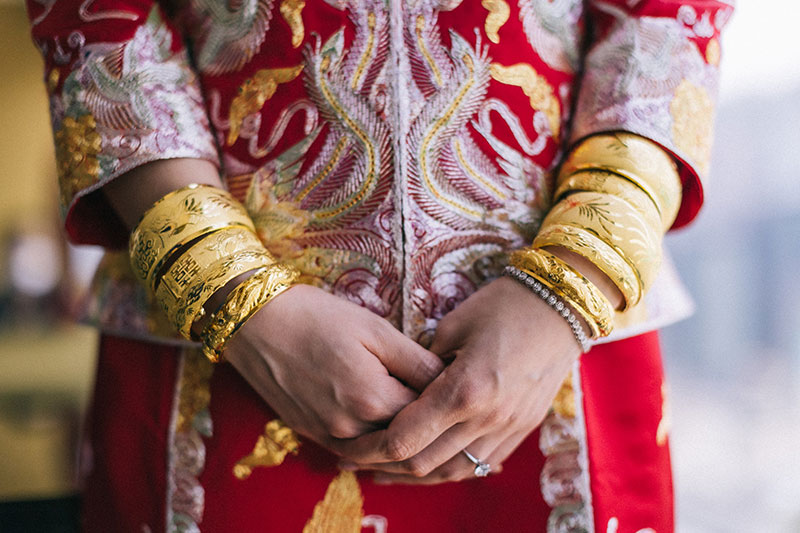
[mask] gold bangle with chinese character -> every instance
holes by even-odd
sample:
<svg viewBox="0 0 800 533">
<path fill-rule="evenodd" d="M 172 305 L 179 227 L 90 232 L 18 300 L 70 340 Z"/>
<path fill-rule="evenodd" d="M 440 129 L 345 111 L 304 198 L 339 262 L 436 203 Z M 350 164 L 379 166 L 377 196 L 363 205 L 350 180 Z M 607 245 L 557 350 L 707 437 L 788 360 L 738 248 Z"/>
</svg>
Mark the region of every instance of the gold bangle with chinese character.
<svg viewBox="0 0 800 533">
<path fill-rule="evenodd" d="M 511 265 L 537 279 L 560 297 L 585 319 L 592 332 L 592 338 L 609 335 L 613 327 L 614 310 L 605 295 L 590 281 L 558 257 L 544 250 L 529 248 L 512 253 L 510 260 Z"/>
<path fill-rule="evenodd" d="M 642 283 L 644 291 L 648 290 L 657 275 L 661 259 L 661 234 L 645 222 L 643 217 L 626 201 L 610 194 L 580 192 L 572 194 L 556 204 L 547 215 L 542 223 L 543 228 L 553 225 L 564 225 L 578 227 L 588 231 L 612 247 L 633 267 Z"/>
<path fill-rule="evenodd" d="M 606 134 L 591 136 L 580 143 L 570 152 L 560 170 L 557 184 L 577 171 L 594 169 L 610 171 L 621 175 L 635 183 L 653 200 L 660 214 L 663 227 L 668 228 L 672 225 L 681 203 L 682 186 L 675 163 L 666 151 L 653 142 L 634 134 L 621 132 L 614 134 Z"/>
<path fill-rule="evenodd" d="M 542 229 L 533 241 L 533 246 L 539 248 L 550 246 L 556 246 L 564 248 L 584 257 L 590 261 L 609 277 L 623 295 L 625 303 L 621 311 L 634 306 L 640 301 L 643 291 L 643 285 L 634 268 L 609 245 L 585 229 L 577 227 L 564 225 L 548 225 Z"/>
<path fill-rule="evenodd" d="M 275 261 L 263 246 L 256 235 L 248 229 L 239 227 L 231 227 L 219 230 L 202 238 L 188 249 L 170 266 L 157 285 L 155 293 L 157 299 L 166 312 L 170 321 L 184 337 L 191 338 L 191 329 L 194 322 L 204 314 L 203 307 L 211 296 L 240 274 L 266 266 Z"/>
<path fill-rule="evenodd" d="M 648 195 L 639 186 L 622 176 L 608 171 L 588 170 L 574 173 L 562 181 L 559 185 L 554 196 L 556 203 L 568 195 L 577 192 L 593 192 L 611 194 L 626 201 L 638 211 L 652 228 L 665 231 L 669 228 L 662 228 L 662 221 L 656 206 Z"/>
<path fill-rule="evenodd" d="M 247 279 L 229 294 L 224 304 L 213 315 L 201 334 L 201 338 L 203 342 L 203 352 L 209 360 L 215 363 L 220 361 L 226 344 L 239 329 L 259 310 L 277 296 L 292 286 L 299 276 L 299 271 L 293 267 L 279 263 L 274 263 Z"/>
<path fill-rule="evenodd" d="M 154 204 L 143 216 L 131 235 L 129 243 L 129 252 L 134 273 L 149 289 L 154 290 L 158 275 L 173 258 L 174 254 L 198 238 L 223 228 L 237 226 L 254 230 L 253 223 L 244 207 L 225 191 L 213 187 L 200 185 L 190 185 L 168 194 Z"/>
</svg>

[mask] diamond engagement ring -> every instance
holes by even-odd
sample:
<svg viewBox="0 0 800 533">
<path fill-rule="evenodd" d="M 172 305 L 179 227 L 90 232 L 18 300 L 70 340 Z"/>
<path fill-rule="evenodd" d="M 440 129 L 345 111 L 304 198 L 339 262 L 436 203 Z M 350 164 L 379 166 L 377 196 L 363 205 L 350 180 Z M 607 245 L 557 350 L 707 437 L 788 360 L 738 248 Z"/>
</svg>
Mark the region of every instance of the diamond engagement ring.
<svg viewBox="0 0 800 533">
<path fill-rule="evenodd" d="M 477 477 L 486 477 L 491 471 L 491 467 L 489 464 L 482 461 L 471 454 L 465 449 L 461 450 L 465 456 L 475 465 L 474 474 Z"/>
</svg>

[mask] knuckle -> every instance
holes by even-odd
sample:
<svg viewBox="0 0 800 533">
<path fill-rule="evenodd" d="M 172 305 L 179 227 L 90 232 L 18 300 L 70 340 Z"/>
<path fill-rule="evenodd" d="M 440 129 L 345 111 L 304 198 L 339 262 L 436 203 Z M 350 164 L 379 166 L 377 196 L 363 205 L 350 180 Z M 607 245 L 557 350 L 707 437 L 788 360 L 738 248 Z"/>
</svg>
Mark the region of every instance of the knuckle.
<svg viewBox="0 0 800 533">
<path fill-rule="evenodd" d="M 487 400 L 485 388 L 479 381 L 471 380 L 466 380 L 457 386 L 452 396 L 453 407 L 458 411 L 465 413 L 474 413 L 480 410 L 484 407 Z"/>
<path fill-rule="evenodd" d="M 413 452 L 410 442 L 398 437 L 391 437 L 386 442 L 384 451 L 387 459 L 394 462 L 400 462 L 410 458 Z"/>
<path fill-rule="evenodd" d="M 389 419 L 393 414 L 382 400 L 374 398 L 367 398 L 357 401 L 354 410 L 354 415 L 359 419 L 368 422 L 376 422 Z"/>
<path fill-rule="evenodd" d="M 429 474 L 431 470 L 429 466 L 423 461 L 417 458 L 412 458 L 404 462 L 404 467 L 409 473 L 411 475 L 418 478 L 424 477 Z"/>
<path fill-rule="evenodd" d="M 331 437 L 338 439 L 351 439 L 360 436 L 361 431 L 356 422 L 342 418 L 336 418 L 325 423 L 325 429 Z"/>
</svg>

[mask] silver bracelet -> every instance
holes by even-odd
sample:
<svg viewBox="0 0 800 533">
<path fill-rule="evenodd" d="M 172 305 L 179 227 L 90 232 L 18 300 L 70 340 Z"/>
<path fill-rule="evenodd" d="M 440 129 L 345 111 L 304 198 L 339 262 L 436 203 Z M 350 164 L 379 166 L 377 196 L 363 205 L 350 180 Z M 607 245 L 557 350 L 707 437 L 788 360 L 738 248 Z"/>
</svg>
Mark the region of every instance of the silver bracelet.
<svg viewBox="0 0 800 533">
<path fill-rule="evenodd" d="M 582 325 L 569 306 L 565 303 L 549 289 L 533 277 L 513 266 L 506 266 L 503 274 L 520 282 L 541 298 L 563 318 L 566 320 L 576 340 L 580 346 L 583 353 L 587 353 L 592 346 Z"/>
</svg>

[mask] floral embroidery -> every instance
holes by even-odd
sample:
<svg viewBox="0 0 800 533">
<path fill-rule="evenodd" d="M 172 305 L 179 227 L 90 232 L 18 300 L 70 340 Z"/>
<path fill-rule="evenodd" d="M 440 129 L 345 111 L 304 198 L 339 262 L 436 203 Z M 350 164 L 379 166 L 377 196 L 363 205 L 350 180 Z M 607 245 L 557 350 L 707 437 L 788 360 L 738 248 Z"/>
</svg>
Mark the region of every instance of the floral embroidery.
<svg viewBox="0 0 800 533">
<path fill-rule="evenodd" d="M 199 350 L 189 349 L 182 354 L 178 372 L 178 381 L 174 403 L 173 421 L 168 450 L 167 497 L 166 530 L 171 533 L 199 531 L 198 525 L 202 520 L 205 504 L 205 490 L 198 480 L 204 468 L 206 450 L 203 438 L 212 436 L 212 424 L 208 407 L 210 400 L 210 381 L 214 367 L 202 354 Z"/>
<path fill-rule="evenodd" d="M 501 83 L 517 86 L 521 88 L 526 96 L 530 98 L 531 107 L 535 110 L 541 110 L 546 116 L 554 139 L 558 140 L 560 132 L 561 108 L 560 103 L 547 79 L 536 72 L 531 65 L 523 63 L 505 66 L 494 62 L 491 66 L 491 77 Z"/>
<path fill-rule="evenodd" d="M 172 34 L 164 24 L 156 7 L 151 12 L 146 22 L 139 27 L 131 40 L 122 44 L 98 43 L 82 46 L 79 60 L 65 80 L 61 92 L 51 95 L 51 110 L 55 125 L 57 154 L 64 211 L 78 198 L 130 169 L 152 160 L 175 157 L 194 157 L 217 160 L 216 151 L 209 133 L 200 95 L 183 53 L 174 54 L 171 50 Z"/>
<path fill-rule="evenodd" d="M 345 533 L 360 533 L 364 516 L 363 507 L 363 498 L 355 473 L 342 471 L 338 474 L 328 487 L 324 499 L 316 505 L 312 517 L 305 525 L 302 533 L 326 533 L 330 532 Z"/>
<path fill-rule="evenodd" d="M 259 436 L 252 453 L 239 460 L 233 468 L 233 475 L 240 480 L 246 479 L 251 475 L 253 468 L 277 466 L 282 464 L 288 454 L 297 455 L 300 444 L 294 431 L 279 420 L 271 420 L 265 426 L 263 434 Z"/>
<path fill-rule="evenodd" d="M 552 510 L 548 520 L 547 532 L 569 531 L 574 532 L 594 532 L 589 481 L 587 447 L 582 405 L 580 396 L 579 363 L 575 363 L 570 379 L 563 384 L 553 408 L 545 418 L 540 427 L 540 448 L 545 457 L 545 462 L 541 475 L 542 496 Z"/>
<path fill-rule="evenodd" d="M 481 5 L 489 11 L 485 23 L 485 32 L 490 41 L 496 44 L 500 42 L 498 31 L 507 21 L 510 15 L 510 8 L 508 4 L 505 0 L 482 0 Z"/>
<path fill-rule="evenodd" d="M 629 18 L 609 6 L 605 6 L 617 18 L 610 34 L 588 52 L 586 69 L 574 121 L 572 139 L 579 139 L 596 132 L 622 130 L 643 135 L 674 151 L 697 169 L 702 178 L 707 173 L 707 155 L 710 148 L 710 119 L 714 105 L 712 95 L 716 95 L 718 76 L 716 67 L 707 63 L 695 44 L 687 38 L 684 25 L 675 19 L 651 17 Z"/>
<path fill-rule="evenodd" d="M 525 34 L 533 50 L 547 65 L 556 70 L 571 73 L 577 71 L 580 61 L 580 49 L 583 33 L 582 21 L 584 5 L 583 0 L 519 0 L 520 17 Z"/>
<path fill-rule="evenodd" d="M 234 2 L 227 0 L 191 0 L 192 21 L 187 25 L 192 38 L 196 46 L 196 63 L 201 72 L 213 75 L 218 75 L 239 70 L 255 55 L 263 43 L 270 25 L 274 0 L 245 0 Z"/>
<path fill-rule="evenodd" d="M 56 157 L 62 204 L 67 204 L 76 193 L 95 184 L 99 180 L 100 168 L 98 156 L 101 152 L 102 138 L 97 132 L 95 118 L 89 113 L 80 115 L 75 118 L 69 116 L 64 119 L 60 129 L 55 132 Z"/>
<path fill-rule="evenodd" d="M 262 69 L 256 72 L 253 77 L 246 79 L 239 88 L 237 96 L 232 100 L 228 119 L 230 128 L 226 142 L 229 147 L 238 139 L 242 123 L 245 117 L 259 112 L 267 100 L 273 96 L 279 84 L 290 82 L 296 78 L 303 69 L 303 64 L 295 67 L 268 69 Z"/>
<path fill-rule="evenodd" d="M 282 0 L 280 7 L 280 13 L 291 29 L 292 35 L 291 43 L 294 49 L 302 44 L 304 37 L 304 27 L 302 19 L 302 11 L 305 6 L 305 1 L 301 0 Z"/>
<path fill-rule="evenodd" d="M 711 154 L 714 104 L 705 87 L 693 85 L 689 80 L 685 80 L 676 88 L 674 97 L 670 105 L 670 111 L 673 121 L 671 130 L 675 145 L 681 153 L 685 154 L 698 165 L 699 170 L 702 175 L 707 175 Z"/>
</svg>

